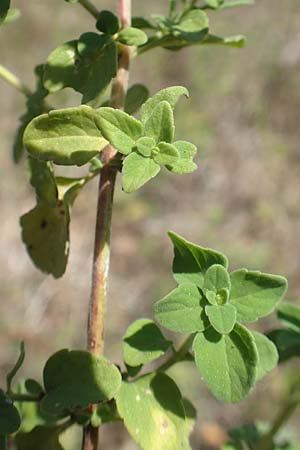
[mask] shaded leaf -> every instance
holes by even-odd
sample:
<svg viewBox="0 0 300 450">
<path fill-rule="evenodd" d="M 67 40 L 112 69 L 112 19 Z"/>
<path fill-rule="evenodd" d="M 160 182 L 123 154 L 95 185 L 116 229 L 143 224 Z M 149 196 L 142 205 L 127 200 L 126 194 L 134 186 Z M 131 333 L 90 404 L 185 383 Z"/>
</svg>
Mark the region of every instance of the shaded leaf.
<svg viewBox="0 0 300 450">
<path fill-rule="evenodd" d="M 120 387 L 121 381 L 121 376 L 118 368 L 101 356 L 97 357 L 88 352 L 82 351 L 75 351 L 61 350 L 50 357 L 45 366 L 43 375 L 46 394 L 41 403 L 42 410 L 52 414 L 66 413 L 79 408 L 85 408 L 91 404 L 109 400 L 114 397 Z"/>
<path fill-rule="evenodd" d="M 102 149 L 107 145 L 107 141 L 103 137 L 95 120 L 95 113 L 93 109 L 87 106 L 82 106 L 77 108 L 70 108 L 52 111 L 47 114 L 42 115 L 32 120 L 25 131 L 24 138 L 24 143 L 29 153 L 34 157 L 41 160 L 51 160 L 57 164 L 66 165 L 82 165 L 86 163 Z"/>
<path fill-rule="evenodd" d="M 188 11 L 181 17 L 180 22 L 173 27 L 173 33 L 186 41 L 195 42 L 202 40 L 208 32 L 209 26 L 209 20 L 207 14 L 203 11 L 197 9 L 193 9 Z"/>
<path fill-rule="evenodd" d="M 156 450 L 160 448 L 167 450 L 181 449 L 183 444 L 186 440 L 186 432 L 185 415 L 180 392 L 178 388 L 172 379 L 163 373 L 152 373 L 152 374 L 144 376 L 135 381 L 130 383 L 124 381 L 116 399 L 118 411 L 120 415 L 123 419 L 126 427 L 133 438 L 144 450 Z"/>
<path fill-rule="evenodd" d="M 18 411 L 11 401 L 11 400 L 7 398 L 2 390 L 0 390 L 0 435 L 4 435 L 11 434 L 17 431 L 21 424 L 21 420 Z"/>
<path fill-rule="evenodd" d="M 0 24 L 4 21 L 8 13 L 10 6 L 10 0 L 1 0 L 0 7 Z"/>
<path fill-rule="evenodd" d="M 117 409 L 115 401 L 112 401 L 105 403 L 97 405 L 97 406 L 93 411 L 91 419 L 91 423 L 93 427 L 99 427 L 104 424 L 112 422 L 120 419 Z"/>
<path fill-rule="evenodd" d="M 231 287 L 230 300 L 237 310 L 237 319 L 241 321 L 252 322 L 271 313 L 284 295 L 287 289 L 287 281 L 284 277 L 273 275 L 265 274 L 258 271 L 249 271 L 246 269 L 241 269 L 231 273 L 230 277 L 231 281 Z"/>
<path fill-rule="evenodd" d="M 56 183 L 53 168 L 49 162 L 40 161 L 34 158 L 29 157 L 27 161 L 27 166 L 29 174 L 29 179 L 31 184 L 36 192 L 37 200 L 46 204 L 51 207 L 55 207 L 57 203 L 58 195 Z"/>
<path fill-rule="evenodd" d="M 158 327 L 152 320 L 146 319 L 139 319 L 129 326 L 123 339 L 123 346 L 124 360 L 129 366 L 134 367 L 146 364 L 162 356 L 171 346 L 171 342 L 166 340 Z"/>
<path fill-rule="evenodd" d="M 97 115 L 96 122 L 103 135 L 110 143 L 114 147 L 121 153 L 125 155 L 130 153 L 135 145 L 137 140 L 142 136 L 143 130 L 142 124 L 137 119 L 122 111 L 108 107 L 104 107 L 97 110 Z"/>
<path fill-rule="evenodd" d="M 160 166 L 156 162 L 149 158 L 146 158 L 136 153 L 133 153 L 126 157 L 123 163 L 122 178 L 122 184 L 124 192 L 130 193 L 136 190 L 142 186 L 148 181 L 157 175 L 160 170 Z"/>
<path fill-rule="evenodd" d="M 15 438 L 18 450 L 66 450 L 62 446 L 59 439 L 61 434 L 64 430 L 63 424 L 62 426 L 39 426 L 34 429 L 28 433 L 18 433 Z"/>
<path fill-rule="evenodd" d="M 132 25 L 134 28 L 145 29 L 156 29 L 156 27 L 148 20 L 143 17 L 135 16 L 136 17 L 132 17 Z"/>
<path fill-rule="evenodd" d="M 133 84 L 128 90 L 126 94 L 125 103 L 124 109 L 126 113 L 130 114 L 134 114 L 147 100 L 149 96 L 149 91 L 147 87 L 142 84 Z"/>
<path fill-rule="evenodd" d="M 102 10 L 99 15 L 96 25 L 97 29 L 103 33 L 113 35 L 119 31 L 120 27 L 120 23 L 118 17 L 110 11 L 106 10 Z"/>
<path fill-rule="evenodd" d="M 278 353 L 276 347 L 273 342 L 269 339 L 263 334 L 255 331 L 252 331 L 258 353 L 258 366 L 257 379 L 259 380 L 264 377 L 264 376 L 275 368 L 278 362 L 278 357 L 279 359 Z"/>
<path fill-rule="evenodd" d="M 257 374 L 258 355 L 253 336 L 247 329 L 237 323 L 232 332 L 228 335 L 219 335 L 213 328 L 209 328 L 203 333 L 198 333 L 194 341 L 193 348 L 195 355 L 195 361 L 205 383 L 214 396 L 218 399 L 228 403 L 235 403 L 244 399 L 249 393 L 255 382 Z"/>
<path fill-rule="evenodd" d="M 154 305 L 154 315 L 156 320 L 164 327 L 172 331 L 184 333 L 193 333 L 197 331 L 202 331 L 209 325 L 203 309 L 207 303 L 199 290 L 195 285 L 188 283 L 183 283 Z"/>
<path fill-rule="evenodd" d="M 205 274 L 209 267 L 215 264 L 219 264 L 227 268 L 228 264 L 227 258 L 221 253 L 214 250 L 196 245 L 186 240 L 173 232 L 168 232 L 169 236 L 173 243 L 174 247 L 174 251 L 173 272 L 175 280 L 179 283 L 191 282 L 202 288 Z"/>
<path fill-rule="evenodd" d="M 277 316 L 280 321 L 286 326 L 290 329 L 300 333 L 300 307 L 296 305 L 289 303 L 286 302 L 278 306 L 277 312 Z"/>
<path fill-rule="evenodd" d="M 278 329 L 280 330 L 274 330 L 268 334 L 269 339 L 273 341 L 277 348 L 279 355 L 279 362 L 283 362 L 293 357 L 300 357 L 300 334 L 292 330 L 284 330 Z"/>
<path fill-rule="evenodd" d="M 9 24 L 17 20 L 21 17 L 21 12 L 19 9 L 15 8 L 10 8 L 2 23 L 5 25 Z M 1 20 L 0 18 L 0 22 L 1 24 Z"/>
</svg>

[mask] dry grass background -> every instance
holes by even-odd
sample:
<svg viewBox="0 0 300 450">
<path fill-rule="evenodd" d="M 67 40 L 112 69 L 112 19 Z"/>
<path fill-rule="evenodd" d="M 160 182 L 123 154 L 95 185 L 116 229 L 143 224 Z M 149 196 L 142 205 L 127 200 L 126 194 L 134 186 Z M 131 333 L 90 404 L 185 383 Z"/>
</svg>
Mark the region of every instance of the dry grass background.
<svg viewBox="0 0 300 450">
<path fill-rule="evenodd" d="M 168 53 L 162 50 L 144 56 L 133 62 L 131 82 L 145 82 L 153 92 L 168 85 L 183 84 L 190 90 L 190 101 L 181 101 L 176 113 L 178 137 L 191 139 L 199 148 L 199 170 L 191 175 L 179 177 L 165 173 L 137 193 L 128 196 L 117 189 L 113 224 L 110 293 L 106 331 L 106 355 L 117 362 L 121 359 L 120 338 L 131 321 L 140 316 L 151 316 L 151 305 L 174 285 L 170 272 L 172 253 L 166 232 L 171 229 L 200 244 L 219 249 L 229 256 L 232 268 L 243 266 L 287 275 L 289 282 L 289 298 L 297 300 L 300 287 L 300 135 L 300 0 L 257 0 L 256 6 L 210 14 L 213 31 L 220 34 L 246 34 L 249 42 L 244 50 L 220 48 L 195 48 L 177 53 Z M 70 260 L 65 276 L 57 281 L 40 273 L 32 266 L 20 238 L 19 217 L 34 205 L 34 196 L 25 178 L 23 162 L 17 167 L 11 161 L 11 147 L 18 116 L 23 113 L 24 99 L 0 80 L 1 113 L 0 118 L 1 223 L 0 274 L 0 385 L 15 358 L 19 341 L 25 339 L 28 356 L 22 372 L 27 376 L 40 378 L 43 361 L 53 352 L 62 347 L 76 348 L 85 346 L 86 313 L 89 297 L 91 262 L 95 216 L 96 183 L 86 188 L 77 201 L 72 211 Z M 93 28 L 93 22 L 84 10 L 59 0 L 16 0 L 12 3 L 23 11 L 23 16 L 18 22 L 0 30 L 0 62 L 11 69 L 31 86 L 33 82 L 32 70 L 34 65 L 44 61 L 55 46 Z M 262 382 L 248 400 L 239 405 L 225 407 L 213 399 L 203 386 L 199 377 L 187 364 L 174 372 L 185 394 L 190 394 L 199 408 L 198 422 L 193 438 L 193 449 L 213 448 L 211 440 L 231 427 L 253 419 L 269 420 L 283 396 L 287 367 L 276 370 Z M 134 445 L 119 427 L 104 428 L 102 439 L 106 450 L 134 450 Z M 135 1 L 133 5 L 135 13 L 167 11 L 167 1 Z M 57 106 L 78 104 L 79 96 L 66 91 L 50 100 Z M 113 9 L 117 1 L 94 0 L 97 7 Z M 285 433 L 300 439 L 296 418 Z M 68 449 L 78 449 L 77 437 L 68 436 Z M 264 321 L 263 330 L 271 327 L 274 322 Z"/>
</svg>

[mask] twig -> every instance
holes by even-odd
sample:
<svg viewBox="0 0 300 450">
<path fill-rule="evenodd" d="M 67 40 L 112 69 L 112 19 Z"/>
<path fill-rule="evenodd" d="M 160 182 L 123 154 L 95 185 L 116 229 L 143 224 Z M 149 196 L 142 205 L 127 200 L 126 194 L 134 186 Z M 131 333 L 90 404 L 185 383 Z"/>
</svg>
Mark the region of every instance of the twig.
<svg viewBox="0 0 300 450">
<path fill-rule="evenodd" d="M 9 70 L 2 65 L 0 63 L 0 77 L 27 97 L 29 97 L 32 93 L 30 89 L 24 84 L 21 81 L 18 77 Z"/>
<path fill-rule="evenodd" d="M 98 9 L 89 1 L 91 0 L 79 0 L 79 2 L 94 18 L 98 19 L 99 13 Z"/>
</svg>

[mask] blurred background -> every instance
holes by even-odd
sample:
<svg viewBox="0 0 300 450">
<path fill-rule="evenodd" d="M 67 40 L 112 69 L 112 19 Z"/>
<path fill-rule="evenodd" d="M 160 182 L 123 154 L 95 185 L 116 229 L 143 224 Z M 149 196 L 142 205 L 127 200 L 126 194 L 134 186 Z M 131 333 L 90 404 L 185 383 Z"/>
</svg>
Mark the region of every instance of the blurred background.
<svg viewBox="0 0 300 450">
<path fill-rule="evenodd" d="M 158 50 L 140 57 L 132 62 L 131 83 L 141 82 L 147 85 L 152 93 L 168 85 L 183 84 L 190 90 L 190 99 L 181 101 L 176 111 L 177 137 L 190 140 L 197 145 L 199 170 L 190 175 L 178 176 L 165 172 L 136 193 L 126 196 L 117 185 L 113 222 L 111 271 L 106 331 L 106 356 L 118 363 L 122 356 L 120 340 L 128 325 L 139 316 L 151 317 L 152 304 L 168 292 L 175 284 L 171 276 L 172 248 L 166 233 L 171 229 L 196 243 L 221 250 L 228 256 L 232 268 L 244 267 L 285 275 L 289 280 L 288 299 L 297 300 L 300 287 L 300 135 L 300 2 L 296 0 L 257 0 L 257 5 L 209 13 L 213 32 L 220 35 L 245 34 L 248 40 L 244 50 L 219 47 L 197 47 L 176 53 Z M 20 239 L 19 217 L 35 205 L 34 194 L 27 181 L 23 161 L 17 166 L 12 162 L 11 151 L 14 133 L 24 109 L 24 98 L 0 79 L 0 163 L 1 237 L 0 260 L 0 385 L 4 385 L 4 376 L 15 360 L 20 340 L 25 340 L 27 351 L 26 361 L 21 374 L 41 379 L 43 363 L 52 353 L 61 348 L 84 348 L 90 285 L 91 261 L 94 233 L 97 181 L 88 185 L 77 200 L 72 211 L 70 259 L 65 276 L 58 281 L 41 273 L 32 264 Z M 22 19 L 0 30 L 0 63 L 8 67 L 29 85 L 33 86 L 33 66 L 44 61 L 52 50 L 62 42 L 78 37 L 82 32 L 95 30 L 93 20 L 83 8 L 58 0 L 13 0 L 13 6 L 22 9 Z M 284 398 L 289 373 L 300 368 L 292 361 L 274 371 L 260 383 L 250 397 L 240 405 L 225 406 L 211 397 L 194 369 L 187 362 L 172 371 L 184 394 L 192 399 L 199 411 L 197 423 L 192 439 L 193 449 L 217 449 L 224 440 L 228 429 L 254 420 L 269 421 Z M 133 450 L 137 448 L 119 425 L 103 427 L 102 438 L 106 450 Z M 133 1 L 134 15 L 167 12 L 168 1 Z M 49 99 L 56 107 L 78 105 L 81 97 L 67 89 Z M 284 431 L 286 437 L 300 442 L 299 417 L 294 416 Z M 65 437 L 68 450 L 80 448 L 75 432 Z M 94 0 L 95 6 L 114 10 L 116 1 Z M 261 322 L 260 331 L 270 330 L 276 323 L 275 318 Z"/>
</svg>

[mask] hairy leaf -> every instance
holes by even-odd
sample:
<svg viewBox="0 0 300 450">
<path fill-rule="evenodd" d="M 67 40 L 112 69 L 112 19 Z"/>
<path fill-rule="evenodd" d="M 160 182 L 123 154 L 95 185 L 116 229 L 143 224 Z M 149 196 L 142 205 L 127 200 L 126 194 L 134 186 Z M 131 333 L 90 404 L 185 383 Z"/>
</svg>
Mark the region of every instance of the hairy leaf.
<svg viewBox="0 0 300 450">
<path fill-rule="evenodd" d="M 160 170 L 160 166 L 156 162 L 149 158 L 146 158 L 136 153 L 132 153 L 124 159 L 122 174 L 123 191 L 130 193 L 136 190 L 142 186 L 148 181 L 157 175 Z"/>
<path fill-rule="evenodd" d="M 31 121 L 25 131 L 24 138 L 24 143 L 29 153 L 34 157 L 41 160 L 51 160 L 57 164 L 66 165 L 82 165 L 86 163 L 102 149 L 108 144 L 104 138 L 95 119 L 96 114 L 93 109 L 87 106 L 82 106 L 77 108 L 71 108 L 52 111 L 48 114 L 42 115 Z"/>
<path fill-rule="evenodd" d="M 172 331 L 184 333 L 193 333 L 197 331 L 202 331 L 209 325 L 206 317 L 204 311 L 205 306 L 207 303 L 199 290 L 195 285 L 188 283 L 183 283 L 154 305 L 154 311 L 155 319 L 164 327 Z"/>
<path fill-rule="evenodd" d="M 175 127 L 174 126 L 174 121 L 172 108 L 168 102 L 162 101 L 155 107 L 152 113 L 144 125 L 145 135 L 155 139 L 156 143 L 163 141 L 170 144 L 173 140 Z"/>
<path fill-rule="evenodd" d="M 123 346 L 124 360 L 129 366 L 134 367 L 146 364 L 162 356 L 171 346 L 171 342 L 166 340 L 158 327 L 152 320 L 146 319 L 139 319 L 129 326 L 123 339 Z"/>
<path fill-rule="evenodd" d="M 237 314 L 236 309 L 233 305 L 229 304 L 222 305 L 207 305 L 205 308 L 205 313 L 207 314 L 210 323 L 217 332 L 221 334 L 229 334 L 233 329 L 236 322 L 236 316 Z"/>
<path fill-rule="evenodd" d="M 138 152 L 139 153 L 143 156 L 146 157 L 150 157 L 151 155 L 152 150 L 155 146 L 155 142 L 154 138 L 148 137 L 141 137 L 136 143 L 136 148 Z"/>
<path fill-rule="evenodd" d="M 140 46 L 146 43 L 148 39 L 147 35 L 140 29 L 132 27 L 127 27 L 120 31 L 119 35 L 118 36 L 118 41 L 122 43 L 123 44 L 130 46 Z"/>
<path fill-rule="evenodd" d="M 217 264 L 210 267 L 207 271 L 205 275 L 203 286 L 203 290 L 206 295 L 206 291 L 211 291 L 216 293 L 216 298 L 214 302 L 211 302 L 209 296 L 207 296 L 208 300 L 213 304 L 217 304 L 217 303 L 221 304 L 223 299 L 222 292 L 224 289 L 229 292 L 231 287 L 230 277 L 226 269 L 221 265 Z M 225 303 L 227 300 L 225 298 Z"/>
<path fill-rule="evenodd" d="M 174 247 L 174 251 L 173 272 L 175 280 L 179 283 L 190 282 L 195 284 L 201 288 L 203 287 L 205 273 L 213 264 L 219 264 L 227 268 L 228 264 L 227 258 L 221 253 L 214 250 L 196 245 L 186 240 L 180 236 L 172 232 L 169 232 L 169 236 L 173 243 Z"/>
<path fill-rule="evenodd" d="M 164 142 L 160 142 L 157 146 L 157 148 L 158 152 L 152 152 L 153 158 L 155 162 L 162 165 L 166 165 L 174 163 L 178 160 L 179 156 L 179 152 L 177 151 L 176 147 L 171 144 Z"/>
<path fill-rule="evenodd" d="M 49 162 L 41 161 L 31 157 L 29 157 L 27 161 L 27 165 L 29 173 L 29 177 L 31 185 L 35 188 L 37 200 L 51 207 L 55 207 L 57 203 L 58 195 L 56 183 L 54 174 L 52 166 Z"/>
<path fill-rule="evenodd" d="M 271 313 L 284 295 L 287 289 L 287 280 L 280 276 L 265 274 L 258 271 L 249 271 L 246 269 L 240 269 L 230 274 L 231 282 L 231 289 L 230 300 L 237 310 L 237 318 L 239 321 L 252 322 Z"/>
<path fill-rule="evenodd" d="M 45 366 L 44 371 L 44 383 L 46 391 L 46 395 L 41 402 L 41 408 L 45 411 L 54 414 L 63 413 L 81 408 L 85 408 L 94 403 L 109 400 L 115 395 L 120 387 L 121 377 L 119 370 L 111 363 L 104 358 L 95 356 L 88 352 L 82 351 L 75 351 L 61 350 L 50 357 Z"/>
<path fill-rule="evenodd" d="M 182 16 L 180 22 L 173 27 L 173 33 L 183 39 L 190 42 L 194 42 L 201 41 L 205 36 L 208 32 L 209 26 L 209 20 L 207 14 L 203 11 L 195 9 L 187 12 Z"/>
<path fill-rule="evenodd" d="M 167 450 L 181 449 L 186 439 L 186 433 L 185 414 L 180 391 L 172 379 L 163 373 L 152 373 L 152 374 L 144 376 L 131 383 L 123 382 L 122 386 L 117 395 L 117 407 L 120 415 L 123 419 L 126 427 L 133 438 L 144 450 L 156 450 L 160 448 Z"/>
<path fill-rule="evenodd" d="M 275 368 L 278 362 L 279 357 L 278 352 L 274 343 L 263 334 L 255 331 L 251 331 L 254 337 L 255 343 L 258 353 L 258 365 L 257 378 L 258 380 L 264 377 L 264 376 Z"/>
<path fill-rule="evenodd" d="M 247 329 L 237 323 L 229 335 L 220 335 L 212 328 L 207 329 L 204 333 L 198 333 L 194 341 L 193 348 L 195 355 L 195 361 L 205 383 L 214 396 L 218 399 L 227 403 L 235 403 L 244 399 L 249 393 L 255 382 L 257 374 L 258 355 L 253 336 Z"/>
<path fill-rule="evenodd" d="M 172 163 L 172 164 L 167 166 L 168 170 L 174 173 L 182 174 L 187 173 L 191 173 L 197 169 L 197 165 L 192 161 L 197 151 L 197 147 L 188 142 L 184 141 L 177 141 L 172 144 L 176 148 L 179 153 L 179 157 L 177 161 Z"/>
<path fill-rule="evenodd" d="M 184 87 L 180 86 L 173 86 L 162 90 L 158 92 L 153 96 L 148 99 L 143 105 L 141 111 L 141 119 L 143 123 L 147 123 L 146 122 L 152 114 L 156 106 L 161 102 L 165 101 L 169 103 L 172 109 L 174 109 L 177 102 L 182 95 L 189 96 L 188 90 Z"/>
</svg>

